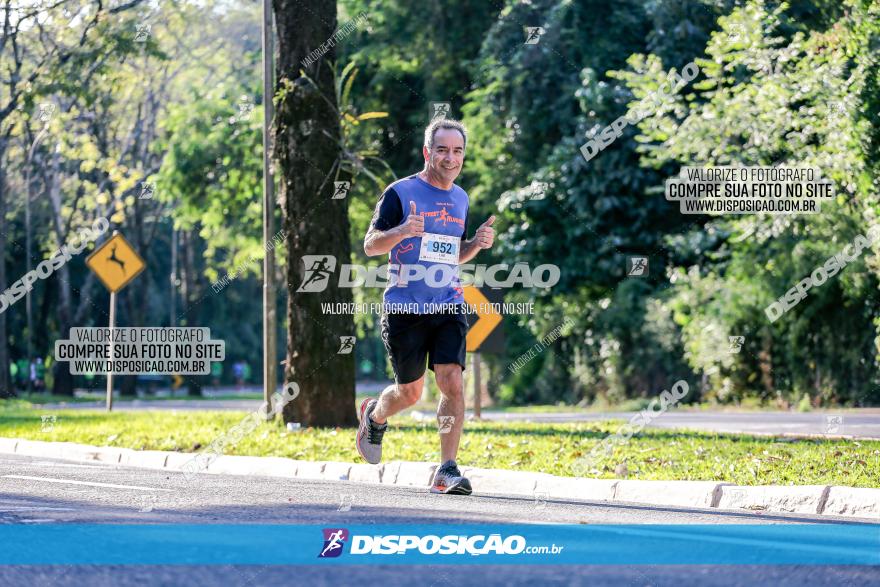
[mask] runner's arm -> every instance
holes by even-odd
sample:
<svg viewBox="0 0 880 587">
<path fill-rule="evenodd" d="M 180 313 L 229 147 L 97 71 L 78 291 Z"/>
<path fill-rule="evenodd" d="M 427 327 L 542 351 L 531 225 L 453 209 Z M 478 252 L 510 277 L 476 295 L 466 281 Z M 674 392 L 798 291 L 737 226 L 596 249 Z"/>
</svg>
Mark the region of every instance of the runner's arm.
<svg viewBox="0 0 880 587">
<path fill-rule="evenodd" d="M 469 224 L 469 206 L 465 215 L 464 228 L 460 244 L 459 259 L 459 264 L 464 264 L 474 258 L 479 251 L 479 249 L 475 244 L 475 239 L 468 240 L 466 237 L 468 232 Z"/>
<path fill-rule="evenodd" d="M 468 240 L 462 239 L 459 260 L 459 264 L 466 263 L 475 257 L 481 249 L 490 248 L 494 241 L 494 229 L 491 227 L 495 220 L 494 214 L 484 223 L 479 227 L 473 239 Z M 469 222 L 469 211 L 465 221 L 465 235 L 467 232 L 467 226 Z"/>
<path fill-rule="evenodd" d="M 383 231 L 375 228 L 372 225 L 365 236 L 364 245 L 364 251 L 367 256 L 373 256 L 386 254 L 390 252 L 392 248 L 405 239 L 410 237 L 401 231 L 403 225 Z"/>
<path fill-rule="evenodd" d="M 376 207 L 374 215 L 364 241 L 364 251 L 367 256 L 375 256 L 389 253 L 398 243 L 408 238 L 422 236 L 424 232 L 424 218 L 416 214 L 415 204 L 410 200 L 409 216 L 404 217 L 401 201 L 394 189 L 390 187 L 382 196 Z"/>
<path fill-rule="evenodd" d="M 476 238 L 468 240 L 462 240 L 459 258 L 459 264 L 467 263 L 477 255 L 480 249 L 476 242 Z"/>
</svg>

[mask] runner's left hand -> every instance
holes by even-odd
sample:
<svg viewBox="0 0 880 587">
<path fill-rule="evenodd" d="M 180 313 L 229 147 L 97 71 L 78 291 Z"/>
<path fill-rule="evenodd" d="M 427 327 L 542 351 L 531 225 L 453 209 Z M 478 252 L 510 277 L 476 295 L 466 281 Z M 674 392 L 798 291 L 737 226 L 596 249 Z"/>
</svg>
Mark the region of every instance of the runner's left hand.
<svg viewBox="0 0 880 587">
<path fill-rule="evenodd" d="M 474 240 L 480 249 L 487 249 L 493 246 L 495 233 L 492 227 L 496 217 L 493 215 L 477 229 Z"/>
</svg>

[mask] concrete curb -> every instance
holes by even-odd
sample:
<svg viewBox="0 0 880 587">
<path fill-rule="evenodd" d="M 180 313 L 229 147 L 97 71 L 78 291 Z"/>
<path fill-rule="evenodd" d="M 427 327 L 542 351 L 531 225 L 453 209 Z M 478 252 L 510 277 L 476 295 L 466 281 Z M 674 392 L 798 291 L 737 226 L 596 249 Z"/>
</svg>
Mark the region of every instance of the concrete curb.
<svg viewBox="0 0 880 587">
<path fill-rule="evenodd" d="M 853 516 L 880 519 L 880 489 L 868 488 L 857 488 L 837 486 L 830 486 L 822 514 Z"/>
<path fill-rule="evenodd" d="M 425 462 L 400 462 L 398 465 L 398 471 L 393 484 L 400 486 L 409 486 L 428 487 L 431 483 L 437 464 Z"/>
<path fill-rule="evenodd" d="M 209 463 L 207 469 L 209 473 L 220 474 L 261 475 L 295 478 L 297 474 L 297 462 L 288 459 L 276 457 L 221 456 Z M 172 465 L 172 457 L 170 454 L 165 468 L 173 470 L 181 470 L 183 465 L 192 456 L 187 454 L 185 459 L 180 459 L 180 464 L 176 466 Z"/>
<path fill-rule="evenodd" d="M 830 486 L 743 486 L 727 485 L 721 488 L 721 499 L 718 506 L 723 509 L 746 509 L 756 511 L 770 511 L 809 514 L 819 514 L 824 513 Z"/>
<path fill-rule="evenodd" d="M 496 493 L 504 493 L 508 494 L 534 496 L 538 478 L 547 474 L 496 469 L 484 469 L 469 467 L 461 467 L 462 474 L 469 479 L 473 487 L 479 487 L 481 492 Z"/>
<path fill-rule="evenodd" d="M 15 438 L 0 438 L 0 453 L 15 453 L 19 440 Z"/>
<path fill-rule="evenodd" d="M 364 483 L 370 483 L 377 484 L 381 483 L 383 469 L 383 465 L 355 464 L 351 466 L 348 480 L 353 482 Z"/>
<path fill-rule="evenodd" d="M 538 507 L 548 499 L 572 499 L 610 503 L 634 503 L 666 506 L 832 515 L 880 519 L 880 488 L 858 488 L 834 486 L 740 486 L 714 481 L 654 481 L 577 478 L 555 476 L 544 473 L 462 467 L 462 473 L 469 478 L 479 493 L 530 496 Z M 304 461 L 285 458 L 222 455 L 207 460 L 206 474 L 256 475 L 278 477 L 422 487 L 429 486 L 437 464 L 424 462 L 392 462 L 376 465 L 327 461 Z M 65 442 L 48 442 L 0 437 L 0 453 L 86 461 L 184 472 L 192 469 L 195 458 L 201 453 L 185 453 L 165 451 L 143 451 L 114 447 L 101 447 Z"/>
<path fill-rule="evenodd" d="M 727 484 L 710 481 L 620 480 L 616 485 L 613 500 L 623 502 L 633 502 L 658 505 L 693 506 L 704 508 L 718 507 L 722 487 Z"/>
<path fill-rule="evenodd" d="M 166 468 L 166 463 L 169 456 L 172 453 L 164 451 L 156 451 L 152 450 L 138 451 L 133 450 L 122 454 L 119 464 L 140 467 L 160 469 Z"/>
<path fill-rule="evenodd" d="M 559 499 L 574 499 L 590 501 L 613 501 L 616 486 L 620 481 L 611 479 L 599 479 L 560 477 L 547 474 L 539 474 L 535 489 L 536 499 L 548 498 Z"/>
</svg>

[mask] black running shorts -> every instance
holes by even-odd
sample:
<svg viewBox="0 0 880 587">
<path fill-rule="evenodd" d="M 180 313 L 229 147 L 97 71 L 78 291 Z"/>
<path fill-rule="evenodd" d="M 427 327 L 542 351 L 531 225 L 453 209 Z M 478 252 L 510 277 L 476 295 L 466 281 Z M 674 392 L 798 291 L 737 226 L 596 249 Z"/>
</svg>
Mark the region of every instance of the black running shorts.
<svg viewBox="0 0 880 587">
<path fill-rule="evenodd" d="M 383 314 L 381 320 L 381 331 L 384 344 L 389 355 L 397 384 L 406 384 L 417 380 L 424 374 L 427 357 L 429 369 L 434 370 L 434 364 L 459 364 L 464 371 L 466 354 L 466 336 L 468 325 L 465 314 L 460 311 L 456 313 L 430 314 Z"/>
</svg>

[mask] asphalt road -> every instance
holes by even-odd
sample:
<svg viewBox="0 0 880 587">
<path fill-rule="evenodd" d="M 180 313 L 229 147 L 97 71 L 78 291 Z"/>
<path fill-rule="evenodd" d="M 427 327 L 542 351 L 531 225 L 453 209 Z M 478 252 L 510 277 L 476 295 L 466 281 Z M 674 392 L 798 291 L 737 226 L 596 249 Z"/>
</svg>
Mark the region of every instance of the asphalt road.
<svg viewBox="0 0 880 587">
<path fill-rule="evenodd" d="M 472 496 L 433 496 L 423 489 L 276 478 L 204 474 L 189 482 L 181 473 L 98 464 L 87 464 L 13 455 L 0 455 L 0 524 L 38 524 L 93 523 L 116 524 L 324 524 L 332 527 L 361 524 L 446 523 L 641 524 L 789 524 L 840 521 L 862 523 L 848 518 L 716 511 L 630 504 L 624 505 L 570 500 L 541 502 L 519 496 L 488 496 L 476 494 Z M 845 566 L 591 566 L 352 566 L 331 568 L 260 565 L 55 566 L 0 566 L 0 585 L 188 585 L 250 586 L 289 583 L 308 585 L 345 585 L 363 583 L 383 585 L 623 585 L 627 586 L 686 585 L 877 585 L 880 581 L 880 568 Z"/>
</svg>

